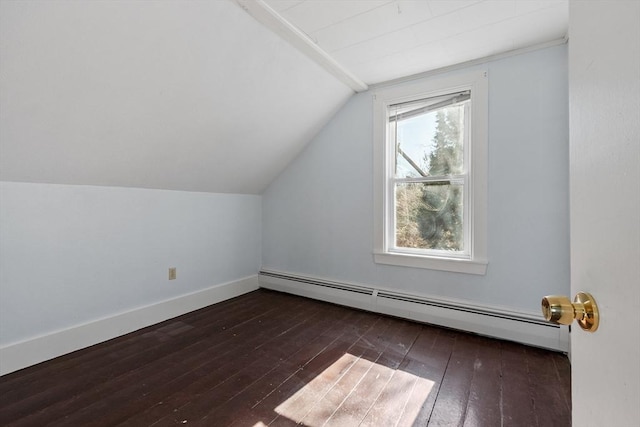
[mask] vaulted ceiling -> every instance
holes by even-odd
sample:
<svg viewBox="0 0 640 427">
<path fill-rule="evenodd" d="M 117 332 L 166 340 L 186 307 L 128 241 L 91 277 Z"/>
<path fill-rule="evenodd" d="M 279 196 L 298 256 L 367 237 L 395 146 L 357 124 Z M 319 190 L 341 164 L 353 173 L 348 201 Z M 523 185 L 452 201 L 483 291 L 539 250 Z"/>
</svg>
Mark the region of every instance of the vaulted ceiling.
<svg viewBox="0 0 640 427">
<path fill-rule="evenodd" d="M 1 180 L 259 194 L 354 92 L 263 26 L 231 1 L 1 1 L 0 17 L 1 92 L 0 107 L 0 176 Z"/>
<path fill-rule="evenodd" d="M 215 192 L 260 194 L 354 92 L 323 63 L 270 26 L 252 16 L 245 3 L 267 9 L 283 24 L 298 32 L 335 66 L 368 85 L 564 37 L 568 10 L 565 0 L 541 1 L 441 1 L 437 0 L 405 1 L 257 0 L 143 1 L 1 0 L 0 5 L 0 180 L 14 181 L 117 186 Z"/>
</svg>

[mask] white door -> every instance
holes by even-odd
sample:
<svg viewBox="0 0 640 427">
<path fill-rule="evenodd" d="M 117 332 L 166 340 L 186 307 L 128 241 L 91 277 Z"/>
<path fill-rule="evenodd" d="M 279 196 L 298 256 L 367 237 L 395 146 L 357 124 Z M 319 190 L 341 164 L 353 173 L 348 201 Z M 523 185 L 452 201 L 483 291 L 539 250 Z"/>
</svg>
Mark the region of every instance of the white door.
<svg viewBox="0 0 640 427">
<path fill-rule="evenodd" d="M 570 162 L 571 256 L 571 298 L 579 291 L 591 292 L 598 304 L 600 311 L 600 327 L 595 333 L 584 332 L 574 323 L 571 336 L 573 419 L 573 427 L 597 426 L 631 427 L 640 425 L 640 129 L 640 1 L 571 1 L 569 13 Z"/>
</svg>

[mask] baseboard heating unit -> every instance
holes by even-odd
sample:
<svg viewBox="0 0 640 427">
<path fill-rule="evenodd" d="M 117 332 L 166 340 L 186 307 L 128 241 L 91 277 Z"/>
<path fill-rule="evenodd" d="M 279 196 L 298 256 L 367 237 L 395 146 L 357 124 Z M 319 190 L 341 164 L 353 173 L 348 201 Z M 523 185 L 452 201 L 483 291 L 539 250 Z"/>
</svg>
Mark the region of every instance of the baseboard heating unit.
<svg viewBox="0 0 640 427">
<path fill-rule="evenodd" d="M 378 313 L 386 314 L 426 323 L 465 331 L 563 352 L 569 351 L 569 332 L 567 327 L 553 324 L 545 321 L 541 314 L 515 311 L 508 309 L 474 304 L 466 301 L 444 299 L 422 295 L 410 295 L 396 292 L 392 290 L 357 284 L 345 283 L 325 279 L 275 271 L 262 270 L 259 275 L 259 287 L 284 292 Z"/>
</svg>

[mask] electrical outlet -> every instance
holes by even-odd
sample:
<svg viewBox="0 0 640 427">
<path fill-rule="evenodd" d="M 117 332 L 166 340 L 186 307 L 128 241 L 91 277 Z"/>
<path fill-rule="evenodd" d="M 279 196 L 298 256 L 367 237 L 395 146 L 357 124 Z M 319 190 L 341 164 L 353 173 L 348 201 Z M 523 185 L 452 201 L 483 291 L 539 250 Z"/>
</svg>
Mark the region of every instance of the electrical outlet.
<svg viewBox="0 0 640 427">
<path fill-rule="evenodd" d="M 175 280 L 177 276 L 176 267 L 170 267 L 168 276 L 169 280 Z"/>
</svg>

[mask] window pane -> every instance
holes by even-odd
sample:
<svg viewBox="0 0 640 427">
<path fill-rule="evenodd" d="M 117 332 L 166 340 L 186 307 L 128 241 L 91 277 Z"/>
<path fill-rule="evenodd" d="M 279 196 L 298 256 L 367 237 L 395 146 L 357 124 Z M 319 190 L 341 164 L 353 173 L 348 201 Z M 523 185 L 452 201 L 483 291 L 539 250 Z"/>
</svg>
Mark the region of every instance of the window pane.
<svg viewBox="0 0 640 427">
<path fill-rule="evenodd" d="M 400 178 L 410 178 L 424 176 L 439 176 L 463 173 L 464 125 L 464 106 L 465 102 L 415 115 L 408 114 L 408 118 L 391 121 L 390 126 L 395 126 L 396 146 L 396 170 L 395 177 Z M 399 112 L 408 109 L 401 104 L 393 107 Z"/>
<path fill-rule="evenodd" d="M 396 230 L 396 248 L 434 249 L 439 250 L 464 251 L 463 208 L 463 186 L 446 182 L 431 183 L 398 183 L 395 187 L 396 209 Z"/>
</svg>

